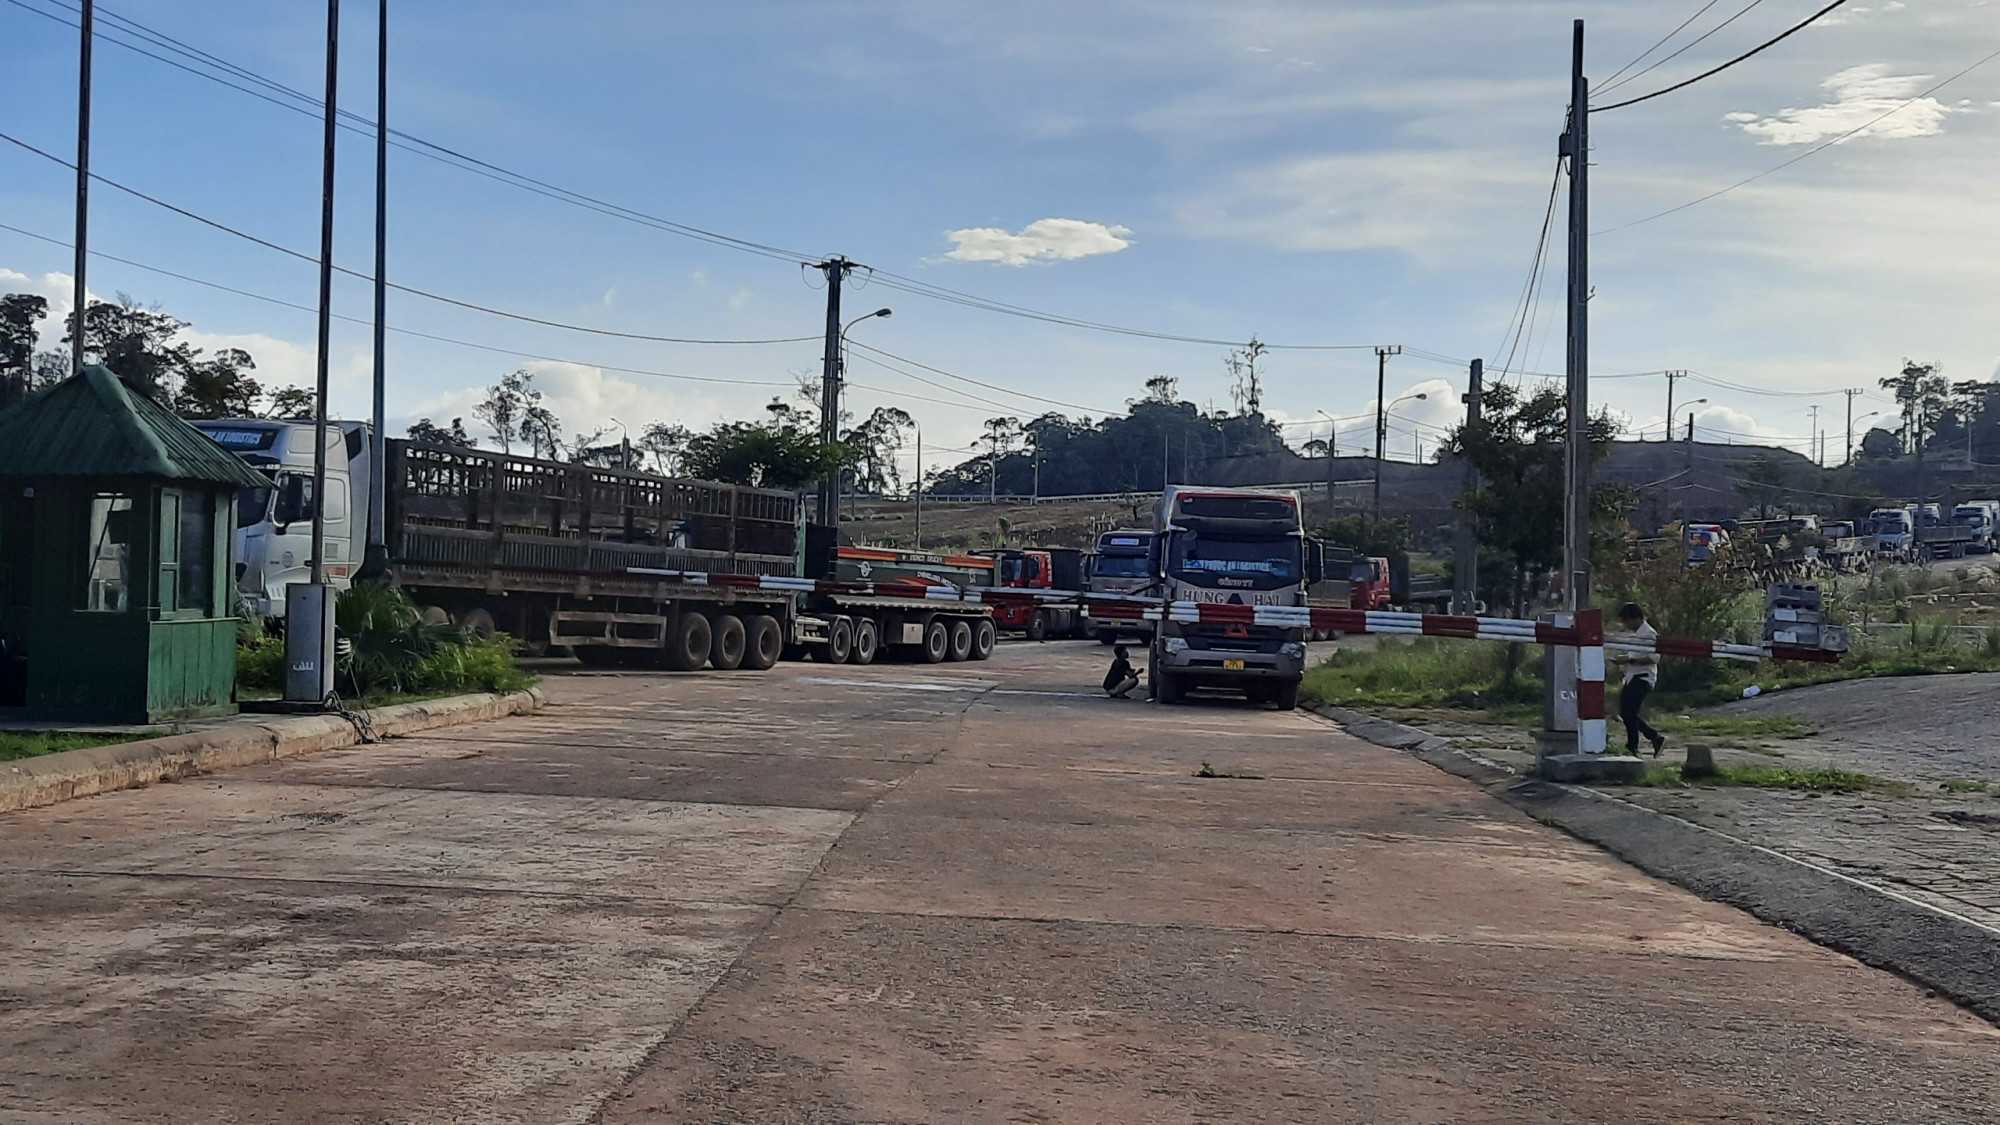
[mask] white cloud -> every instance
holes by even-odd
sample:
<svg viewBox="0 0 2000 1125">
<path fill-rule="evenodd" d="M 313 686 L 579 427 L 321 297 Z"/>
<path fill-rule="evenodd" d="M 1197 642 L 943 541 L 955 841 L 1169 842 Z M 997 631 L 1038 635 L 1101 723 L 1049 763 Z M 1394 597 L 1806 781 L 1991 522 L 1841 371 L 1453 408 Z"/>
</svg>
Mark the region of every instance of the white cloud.
<svg viewBox="0 0 2000 1125">
<path fill-rule="evenodd" d="M 1924 75 L 1891 75 L 1886 64 L 1867 64 L 1840 71 L 1820 84 L 1833 100 L 1817 106 L 1787 108 L 1768 116 L 1747 112 L 1728 113 L 1724 119 L 1759 139 L 1761 144 L 1780 146 L 1814 144 L 1849 133 L 1900 106 L 1904 107 L 1860 135 L 1888 139 L 1907 139 L 1941 134 L 1946 116 L 1970 110 L 1947 105 L 1930 96 L 1910 100 L 1933 76 Z"/>
<path fill-rule="evenodd" d="M 945 232 L 956 246 L 943 257 L 959 261 L 997 262 L 1012 266 L 1023 266 L 1036 261 L 1063 261 L 1117 252 L 1129 247 L 1131 231 L 1126 227 L 1066 218 L 1044 218 L 1030 223 L 1015 233 L 996 227 L 968 228 Z"/>
<path fill-rule="evenodd" d="M 605 427 L 613 440 L 622 433 L 611 419 L 621 420 L 635 439 L 648 423 L 656 421 L 680 422 L 698 430 L 725 413 L 717 400 L 701 394 L 688 395 L 664 382 L 643 383 L 609 374 L 597 367 L 556 361 L 529 361 L 522 366 L 534 376 L 533 386 L 544 395 L 544 402 L 563 423 L 565 439 Z M 467 387 L 443 392 L 415 404 L 390 423 L 391 432 L 400 432 L 420 416 L 445 424 L 453 417 L 464 418 L 468 429 L 489 445 L 492 439 L 472 413 L 486 393 L 486 387 Z"/>
</svg>

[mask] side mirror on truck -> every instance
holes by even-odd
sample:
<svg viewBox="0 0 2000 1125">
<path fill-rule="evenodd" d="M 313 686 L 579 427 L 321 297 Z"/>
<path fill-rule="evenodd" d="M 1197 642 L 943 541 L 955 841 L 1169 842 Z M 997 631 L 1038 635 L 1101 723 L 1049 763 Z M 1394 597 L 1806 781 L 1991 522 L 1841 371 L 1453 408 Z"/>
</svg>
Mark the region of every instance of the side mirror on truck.
<svg viewBox="0 0 2000 1125">
<path fill-rule="evenodd" d="M 278 498 L 272 517 L 277 531 L 284 534 L 292 523 L 310 520 L 314 515 L 311 491 L 311 478 L 297 473 L 282 476 Z"/>
<path fill-rule="evenodd" d="M 1308 585 L 1317 584 L 1325 579 L 1325 553 L 1324 544 L 1319 540 L 1308 538 L 1304 542 L 1306 550 L 1306 576 Z"/>
</svg>

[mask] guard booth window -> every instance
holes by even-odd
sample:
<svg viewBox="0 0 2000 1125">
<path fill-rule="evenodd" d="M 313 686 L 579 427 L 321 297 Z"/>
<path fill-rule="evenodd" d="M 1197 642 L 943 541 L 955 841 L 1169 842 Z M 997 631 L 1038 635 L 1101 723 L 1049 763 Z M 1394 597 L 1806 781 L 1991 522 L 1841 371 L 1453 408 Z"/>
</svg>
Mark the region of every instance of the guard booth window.
<svg viewBox="0 0 2000 1125">
<path fill-rule="evenodd" d="M 129 608 L 131 549 L 136 512 L 133 497 L 124 494 L 102 493 L 93 497 L 90 512 L 84 609 L 89 612 L 123 613 Z"/>
<path fill-rule="evenodd" d="M 161 496 L 159 608 L 163 614 L 178 613 L 209 617 L 212 610 L 212 558 L 214 547 L 214 508 L 212 495 L 206 492 L 168 489 Z"/>
</svg>

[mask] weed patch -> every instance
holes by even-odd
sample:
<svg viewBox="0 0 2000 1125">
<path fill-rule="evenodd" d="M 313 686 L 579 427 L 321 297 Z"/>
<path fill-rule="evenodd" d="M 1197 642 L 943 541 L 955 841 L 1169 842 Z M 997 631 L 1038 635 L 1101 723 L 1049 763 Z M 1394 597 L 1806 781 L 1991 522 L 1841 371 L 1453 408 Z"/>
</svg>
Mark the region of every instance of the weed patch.
<svg viewBox="0 0 2000 1125">
<path fill-rule="evenodd" d="M 1888 795 L 1899 795 L 1908 792 L 1910 786 L 1854 771 L 1826 768 L 1798 768 L 1763 766 L 1718 766 L 1714 774 L 1694 780 L 1683 779 L 1681 764 L 1650 764 L 1645 775 L 1637 784 L 1652 787 L 1733 787 L 1792 790 L 1823 793 L 1849 793 L 1864 792 Z"/>
<path fill-rule="evenodd" d="M 22 732 L 0 732 L 0 761 L 13 761 L 76 749 L 130 742 L 154 736 L 145 734 L 89 732 L 47 731 L 26 731 Z"/>
</svg>

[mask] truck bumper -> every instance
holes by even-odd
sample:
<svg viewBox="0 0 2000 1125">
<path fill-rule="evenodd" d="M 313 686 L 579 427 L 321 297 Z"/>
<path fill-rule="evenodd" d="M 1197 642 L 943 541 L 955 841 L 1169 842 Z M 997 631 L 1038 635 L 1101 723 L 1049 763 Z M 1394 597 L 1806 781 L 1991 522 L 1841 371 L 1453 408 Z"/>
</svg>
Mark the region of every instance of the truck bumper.
<svg viewBox="0 0 2000 1125">
<path fill-rule="evenodd" d="M 1295 650 L 1272 653 L 1260 653 L 1188 648 L 1178 651 L 1162 651 L 1155 659 L 1162 670 L 1181 676 L 1216 681 L 1247 679 L 1299 680 L 1305 669 L 1305 654 L 1301 643 Z"/>
</svg>

